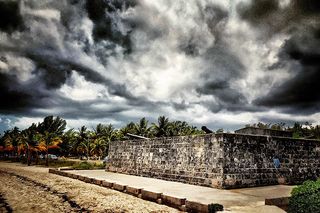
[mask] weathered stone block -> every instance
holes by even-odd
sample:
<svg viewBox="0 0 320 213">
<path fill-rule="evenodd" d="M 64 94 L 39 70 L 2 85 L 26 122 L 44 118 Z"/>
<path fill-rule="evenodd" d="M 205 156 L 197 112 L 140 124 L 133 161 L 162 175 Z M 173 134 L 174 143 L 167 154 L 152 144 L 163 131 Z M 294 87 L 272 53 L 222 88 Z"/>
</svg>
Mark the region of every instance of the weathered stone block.
<svg viewBox="0 0 320 213">
<path fill-rule="evenodd" d="M 277 198 L 269 198 L 265 199 L 265 205 L 274 205 L 279 207 L 283 207 L 288 206 L 289 202 L 289 197 L 281 197 Z"/>
<path fill-rule="evenodd" d="M 162 194 L 161 196 L 162 202 L 163 204 L 182 210 L 183 206 L 185 205 L 186 199 L 184 198 L 178 198 L 167 195 Z"/>
<path fill-rule="evenodd" d="M 197 213 L 208 213 L 208 205 L 186 200 L 186 208 L 188 212 Z"/>
<path fill-rule="evenodd" d="M 133 195 L 138 197 L 141 193 L 141 190 L 143 189 L 139 188 L 131 187 L 127 186 L 126 189 L 126 193 Z"/>
<path fill-rule="evenodd" d="M 158 199 L 162 199 L 161 198 L 162 193 L 153 192 L 142 189 L 141 191 L 141 195 L 142 199 L 143 199 L 156 202 L 160 200 Z"/>
<path fill-rule="evenodd" d="M 78 175 L 76 174 L 72 174 L 72 176 L 70 176 L 74 179 L 77 179 L 78 177 Z"/>
<path fill-rule="evenodd" d="M 101 185 L 104 187 L 108 188 L 112 188 L 114 183 L 103 180 L 102 181 Z"/>
<path fill-rule="evenodd" d="M 61 176 L 63 176 L 67 177 L 68 175 L 68 173 L 63 171 L 61 171 L 59 172 Z"/>
<path fill-rule="evenodd" d="M 51 173 L 56 174 L 56 170 L 54 169 L 49 169 L 49 173 Z"/>
<path fill-rule="evenodd" d="M 113 185 L 113 189 L 117 190 L 118 191 L 123 191 L 121 192 L 125 191 L 126 187 L 126 185 L 118 184 L 119 183 L 114 183 Z"/>
<path fill-rule="evenodd" d="M 66 176 L 70 178 L 73 178 L 73 174 L 68 172 L 66 172 Z"/>
<path fill-rule="evenodd" d="M 92 183 L 92 178 L 88 177 L 84 177 L 84 182 L 88 183 Z"/>
<path fill-rule="evenodd" d="M 85 177 L 84 176 L 80 176 L 79 174 L 78 179 L 79 180 L 84 181 L 85 179 Z"/>
<path fill-rule="evenodd" d="M 102 184 L 102 180 L 96 179 L 95 178 L 93 182 L 95 185 L 99 185 L 100 186 Z"/>
</svg>

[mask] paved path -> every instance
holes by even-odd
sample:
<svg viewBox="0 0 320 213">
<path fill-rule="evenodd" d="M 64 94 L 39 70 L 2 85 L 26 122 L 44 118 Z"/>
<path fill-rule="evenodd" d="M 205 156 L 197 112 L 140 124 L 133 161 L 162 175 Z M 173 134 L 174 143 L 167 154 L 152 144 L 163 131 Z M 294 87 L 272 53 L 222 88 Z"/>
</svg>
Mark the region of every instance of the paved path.
<svg viewBox="0 0 320 213">
<path fill-rule="evenodd" d="M 72 173 L 93 178 L 121 184 L 144 189 L 155 192 L 159 192 L 181 198 L 186 198 L 191 201 L 197 201 L 205 204 L 216 203 L 222 204 L 224 207 L 226 212 L 254 212 L 269 213 L 285 212 L 276 206 L 265 206 L 264 203 L 266 198 L 281 197 L 289 196 L 293 187 L 281 185 L 274 186 L 258 187 L 241 189 L 231 190 L 224 190 L 192 185 L 176 182 L 162 180 L 137 176 L 128 175 L 116 173 L 106 172 L 102 170 L 80 170 L 76 171 L 67 171 Z"/>
</svg>

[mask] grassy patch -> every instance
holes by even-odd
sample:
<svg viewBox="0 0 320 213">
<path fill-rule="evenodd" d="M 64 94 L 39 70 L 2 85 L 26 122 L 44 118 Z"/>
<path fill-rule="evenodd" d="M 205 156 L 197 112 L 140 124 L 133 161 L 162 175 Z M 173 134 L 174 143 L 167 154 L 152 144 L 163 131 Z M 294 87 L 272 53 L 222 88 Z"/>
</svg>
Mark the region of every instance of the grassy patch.
<svg viewBox="0 0 320 213">
<path fill-rule="evenodd" d="M 105 164 L 101 162 L 87 161 L 83 161 L 69 160 L 65 158 L 61 158 L 57 160 L 55 160 L 49 159 L 49 167 L 54 168 L 64 167 L 68 167 L 79 170 L 102 169 L 106 168 L 105 167 Z M 25 164 L 27 164 L 27 162 L 26 158 L 20 157 L 22 158 L 10 158 L 0 159 L 1 160 L 7 161 L 10 162 L 19 162 Z M 46 161 L 45 159 L 39 159 L 36 161 L 32 161 L 32 164 L 30 165 L 36 165 L 45 167 Z"/>
<path fill-rule="evenodd" d="M 101 163 L 91 163 L 86 161 L 82 161 L 84 162 L 81 162 L 72 166 L 73 169 L 82 170 L 98 169 L 103 169 L 105 168 L 105 164 Z"/>
</svg>

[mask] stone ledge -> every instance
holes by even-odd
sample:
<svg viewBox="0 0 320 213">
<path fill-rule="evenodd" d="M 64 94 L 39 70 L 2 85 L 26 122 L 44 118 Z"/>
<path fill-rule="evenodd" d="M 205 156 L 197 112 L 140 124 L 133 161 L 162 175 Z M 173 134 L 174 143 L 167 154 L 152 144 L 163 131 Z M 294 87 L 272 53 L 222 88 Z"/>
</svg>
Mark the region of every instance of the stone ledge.
<svg viewBox="0 0 320 213">
<path fill-rule="evenodd" d="M 59 171 L 60 175 L 66 177 L 67 177 L 68 173 L 67 172 Z"/>
<path fill-rule="evenodd" d="M 198 212 L 206 213 L 210 212 L 208 210 L 208 205 L 199 203 L 198 202 L 190 201 L 186 200 L 186 208 L 187 212 L 197 213 Z"/>
<path fill-rule="evenodd" d="M 94 178 L 86 177 L 84 178 L 84 182 L 89 183 L 93 183 L 94 182 Z"/>
<path fill-rule="evenodd" d="M 126 190 L 126 185 L 125 185 L 114 183 L 113 185 L 113 189 L 119 191 L 123 192 L 124 191 Z"/>
<path fill-rule="evenodd" d="M 57 170 L 55 169 L 49 169 L 49 173 L 56 174 L 57 174 Z"/>
<path fill-rule="evenodd" d="M 141 194 L 142 189 L 141 188 L 137 188 L 128 186 L 126 188 L 126 193 L 131 194 L 129 195 L 133 195 L 137 197 Z"/>
<path fill-rule="evenodd" d="M 93 182 L 93 184 L 101 186 L 102 184 L 102 180 L 96 179 L 94 179 Z"/>
<path fill-rule="evenodd" d="M 72 175 L 73 180 L 74 179 L 78 179 L 79 175 L 73 174 Z"/>
<path fill-rule="evenodd" d="M 78 179 L 78 180 L 83 181 L 85 180 L 85 177 L 84 176 L 80 176 L 79 174 Z"/>
<path fill-rule="evenodd" d="M 112 188 L 114 183 L 103 180 L 102 179 L 101 185 L 104 187 L 108 188 Z"/>
<path fill-rule="evenodd" d="M 162 203 L 168 206 L 173 207 L 179 209 L 183 211 L 186 209 L 182 207 L 185 207 L 186 199 L 187 198 L 178 198 L 171 196 L 163 194 L 161 195 Z"/>
<path fill-rule="evenodd" d="M 73 178 L 73 174 L 71 173 L 66 173 L 66 177 Z"/>
<path fill-rule="evenodd" d="M 141 192 L 141 198 L 147 200 L 156 202 L 160 204 L 162 203 L 161 197 L 162 193 L 153 192 L 142 189 Z"/>
<path fill-rule="evenodd" d="M 265 199 L 265 205 L 272 205 L 280 207 L 278 208 L 286 209 L 288 207 L 289 203 L 289 198 L 291 197 L 280 197 L 276 198 L 269 198 Z"/>
</svg>

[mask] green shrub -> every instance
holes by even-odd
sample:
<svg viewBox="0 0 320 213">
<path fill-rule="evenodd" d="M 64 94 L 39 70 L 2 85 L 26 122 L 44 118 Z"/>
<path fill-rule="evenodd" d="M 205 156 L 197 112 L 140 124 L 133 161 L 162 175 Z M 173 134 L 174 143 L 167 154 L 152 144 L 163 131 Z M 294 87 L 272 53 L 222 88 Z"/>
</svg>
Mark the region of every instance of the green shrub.
<svg viewBox="0 0 320 213">
<path fill-rule="evenodd" d="M 301 185 L 293 189 L 291 193 L 292 196 L 289 200 L 288 212 L 291 213 L 303 213 L 320 212 L 320 180 L 316 180 L 318 181 L 307 181 L 305 182 Z"/>
<path fill-rule="evenodd" d="M 224 208 L 223 205 L 215 203 L 213 204 L 214 203 L 208 205 L 208 212 L 211 213 L 216 213 L 218 211 L 223 211 Z"/>
<path fill-rule="evenodd" d="M 93 164 L 89 163 L 89 162 L 84 161 L 80 163 L 73 166 L 74 169 L 83 170 L 89 170 L 94 168 Z"/>
<path fill-rule="evenodd" d="M 105 163 L 94 163 L 94 168 L 97 169 L 105 169 L 106 165 Z"/>
</svg>

